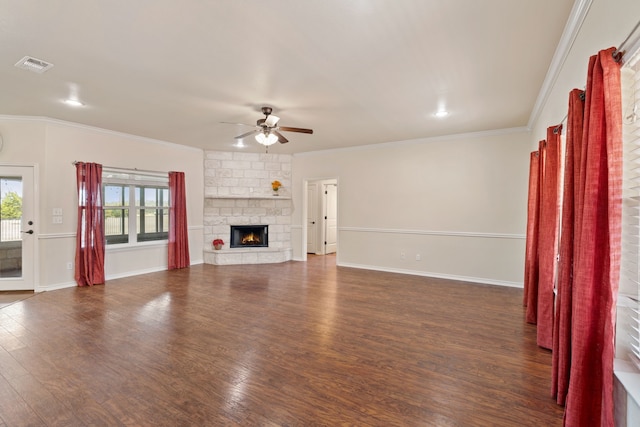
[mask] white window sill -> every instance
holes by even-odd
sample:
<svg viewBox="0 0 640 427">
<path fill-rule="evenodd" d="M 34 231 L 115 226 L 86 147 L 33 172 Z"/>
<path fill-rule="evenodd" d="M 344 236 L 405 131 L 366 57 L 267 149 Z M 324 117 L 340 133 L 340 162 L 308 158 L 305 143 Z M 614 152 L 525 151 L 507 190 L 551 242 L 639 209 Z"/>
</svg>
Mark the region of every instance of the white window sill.
<svg viewBox="0 0 640 427">
<path fill-rule="evenodd" d="M 640 406 L 640 372 L 636 366 L 629 361 L 618 359 L 614 359 L 614 374 L 626 390 L 627 396 L 633 400 L 636 405 Z"/>
</svg>

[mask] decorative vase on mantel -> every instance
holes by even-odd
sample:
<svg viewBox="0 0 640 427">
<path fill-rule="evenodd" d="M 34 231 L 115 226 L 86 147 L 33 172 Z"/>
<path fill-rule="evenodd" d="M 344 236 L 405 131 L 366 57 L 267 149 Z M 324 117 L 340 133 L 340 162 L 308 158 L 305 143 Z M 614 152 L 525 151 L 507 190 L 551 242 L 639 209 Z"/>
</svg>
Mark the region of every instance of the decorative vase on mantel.
<svg viewBox="0 0 640 427">
<path fill-rule="evenodd" d="M 277 180 L 276 180 L 271 183 L 272 185 L 273 194 L 274 196 L 278 196 L 279 194 L 278 192 L 280 187 L 282 186 L 281 182 Z"/>
</svg>

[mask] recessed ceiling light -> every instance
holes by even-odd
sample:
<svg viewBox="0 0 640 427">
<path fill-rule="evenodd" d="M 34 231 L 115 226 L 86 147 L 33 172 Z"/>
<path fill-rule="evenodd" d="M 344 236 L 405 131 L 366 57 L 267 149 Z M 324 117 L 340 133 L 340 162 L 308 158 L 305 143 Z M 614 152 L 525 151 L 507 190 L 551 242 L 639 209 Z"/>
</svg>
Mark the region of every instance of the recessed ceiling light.
<svg viewBox="0 0 640 427">
<path fill-rule="evenodd" d="M 83 103 L 77 100 L 73 99 L 67 99 L 64 101 L 67 105 L 75 107 L 80 107 L 84 105 Z"/>
<path fill-rule="evenodd" d="M 241 140 L 238 140 L 238 141 L 234 146 L 238 148 L 244 148 L 245 146 Z"/>
<path fill-rule="evenodd" d="M 433 114 L 433 115 L 438 118 L 443 118 L 449 115 L 449 112 L 445 110 L 440 110 Z"/>
</svg>

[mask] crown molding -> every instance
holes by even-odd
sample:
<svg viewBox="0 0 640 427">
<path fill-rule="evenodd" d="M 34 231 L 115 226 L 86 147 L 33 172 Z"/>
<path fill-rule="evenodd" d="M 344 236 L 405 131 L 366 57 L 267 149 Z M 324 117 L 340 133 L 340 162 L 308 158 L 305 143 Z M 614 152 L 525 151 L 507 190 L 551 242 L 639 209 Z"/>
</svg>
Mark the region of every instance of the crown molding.
<svg viewBox="0 0 640 427">
<path fill-rule="evenodd" d="M 166 141 L 125 133 L 78 123 L 56 119 L 44 116 L 26 116 L 0 115 L 0 120 L 28 121 L 37 122 L 42 122 L 48 124 L 67 126 L 79 129 L 91 131 L 134 140 L 149 143 L 193 151 L 203 152 L 204 150 L 200 148 L 184 145 Z"/>
<path fill-rule="evenodd" d="M 533 108 L 529 120 L 527 127 L 530 131 L 534 127 L 545 105 L 576 38 L 592 4 L 592 0 L 576 0 L 574 4 L 566 25 L 555 52 Z"/>
</svg>

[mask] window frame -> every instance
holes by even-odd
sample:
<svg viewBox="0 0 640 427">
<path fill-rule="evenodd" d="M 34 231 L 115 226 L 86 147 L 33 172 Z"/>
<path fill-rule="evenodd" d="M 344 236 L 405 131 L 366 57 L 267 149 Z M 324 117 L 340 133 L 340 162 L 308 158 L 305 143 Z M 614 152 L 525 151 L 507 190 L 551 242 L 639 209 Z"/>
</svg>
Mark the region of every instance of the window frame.
<svg viewBox="0 0 640 427">
<path fill-rule="evenodd" d="M 103 216 L 106 228 L 107 211 L 121 210 L 122 230 L 126 229 L 126 234 L 108 236 L 105 229 L 105 242 L 107 247 L 119 247 L 162 244 L 168 244 L 169 216 L 170 200 L 168 175 L 134 172 L 103 168 L 103 198 L 108 186 L 116 187 L 120 186 L 122 190 L 122 205 L 108 206 L 103 201 Z M 150 232 L 144 232 L 145 218 L 139 217 L 148 211 L 155 211 L 156 231 Z M 149 189 L 154 189 L 161 199 L 155 205 L 145 206 L 145 191 Z M 157 231 L 159 227 L 165 228 L 166 220 L 166 231 Z M 128 189 L 128 197 L 125 196 L 125 189 Z M 137 200 L 138 190 L 140 195 L 140 200 Z M 163 199 L 166 193 L 166 201 Z"/>
</svg>

